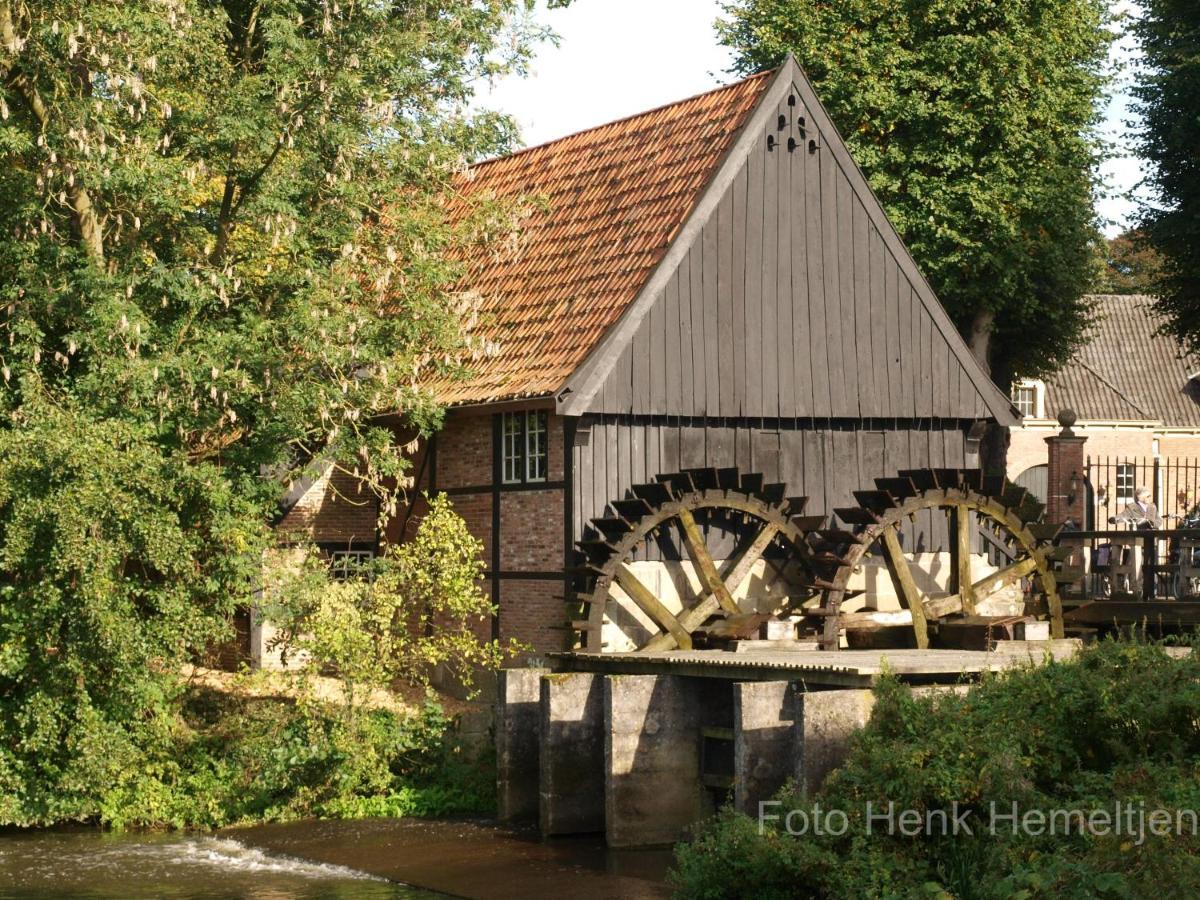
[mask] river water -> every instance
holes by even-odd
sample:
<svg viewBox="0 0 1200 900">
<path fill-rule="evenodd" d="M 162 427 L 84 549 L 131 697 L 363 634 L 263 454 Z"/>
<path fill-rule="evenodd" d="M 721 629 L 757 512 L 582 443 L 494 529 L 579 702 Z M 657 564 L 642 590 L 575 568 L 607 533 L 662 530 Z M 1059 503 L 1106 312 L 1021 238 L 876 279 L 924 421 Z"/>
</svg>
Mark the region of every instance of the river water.
<svg viewBox="0 0 1200 900">
<path fill-rule="evenodd" d="M 478 898 L 578 898 L 662 898 L 670 895 L 664 879 L 670 856 L 664 851 L 606 851 L 600 838 L 542 841 L 534 834 L 495 827 L 485 822 L 461 822 L 373 819 L 354 821 L 310 821 L 227 830 L 213 833 L 113 834 L 84 829 L 0 832 L 0 898 L 74 897 L 119 900 L 142 897 L 187 900 L 342 900 L 385 900 L 455 896 Z"/>
</svg>

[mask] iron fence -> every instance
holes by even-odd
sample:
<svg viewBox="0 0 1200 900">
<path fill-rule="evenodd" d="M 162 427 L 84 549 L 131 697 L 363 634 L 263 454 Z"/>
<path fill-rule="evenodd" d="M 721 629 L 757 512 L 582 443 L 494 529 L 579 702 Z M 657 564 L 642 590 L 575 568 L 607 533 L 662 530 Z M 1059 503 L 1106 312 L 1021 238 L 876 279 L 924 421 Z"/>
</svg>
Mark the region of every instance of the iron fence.
<svg viewBox="0 0 1200 900">
<path fill-rule="evenodd" d="M 1088 530 L 1103 530 L 1111 524 L 1110 519 L 1120 515 L 1133 500 L 1135 489 L 1142 487 L 1149 488 L 1165 528 L 1185 526 L 1200 516 L 1200 459 L 1143 457 L 1088 456 L 1085 477 L 1089 501 L 1087 507 L 1088 519 L 1086 526 Z"/>
</svg>

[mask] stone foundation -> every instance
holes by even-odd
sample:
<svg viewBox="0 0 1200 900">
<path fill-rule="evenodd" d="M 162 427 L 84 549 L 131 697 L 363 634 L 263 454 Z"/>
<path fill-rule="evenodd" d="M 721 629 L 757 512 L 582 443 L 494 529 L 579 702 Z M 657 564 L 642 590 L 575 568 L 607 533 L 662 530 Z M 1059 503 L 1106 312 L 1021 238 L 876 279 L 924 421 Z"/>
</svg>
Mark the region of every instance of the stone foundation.
<svg viewBox="0 0 1200 900">
<path fill-rule="evenodd" d="M 610 847 L 666 846 L 686 837 L 688 828 L 714 812 L 714 802 L 730 799 L 740 811 L 752 816 L 789 781 L 811 795 L 847 755 L 853 734 L 868 722 L 875 701 L 867 689 L 804 690 L 802 681 L 739 682 L 674 675 L 603 675 L 595 673 L 550 674 L 544 669 L 513 669 L 500 674 L 496 726 L 500 820 L 510 822 L 538 820 L 544 836 L 604 832 Z M 914 691 L 967 690 L 966 686 L 918 688 Z"/>
</svg>

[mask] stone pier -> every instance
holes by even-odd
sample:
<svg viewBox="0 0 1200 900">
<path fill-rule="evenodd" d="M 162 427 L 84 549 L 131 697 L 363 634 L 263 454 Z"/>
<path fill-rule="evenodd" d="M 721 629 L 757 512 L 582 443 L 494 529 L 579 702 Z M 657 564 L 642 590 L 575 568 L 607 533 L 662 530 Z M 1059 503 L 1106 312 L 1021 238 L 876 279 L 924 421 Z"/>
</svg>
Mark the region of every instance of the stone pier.
<svg viewBox="0 0 1200 900">
<path fill-rule="evenodd" d="M 610 847 L 664 846 L 680 840 L 688 826 L 698 821 L 704 814 L 704 800 L 700 777 L 702 722 L 700 693 L 690 679 L 671 675 L 616 675 L 605 679 L 605 718 L 608 726 L 605 747 L 605 804 L 606 838 Z"/>
<path fill-rule="evenodd" d="M 852 689 L 811 692 L 799 692 L 795 693 L 794 752 L 794 781 L 802 792 L 810 794 L 816 791 L 831 771 L 846 759 L 852 735 L 868 723 L 874 704 L 874 694 L 869 690 Z"/>
<path fill-rule="evenodd" d="M 789 782 L 811 795 L 846 758 L 854 733 L 868 723 L 875 699 L 867 685 L 849 686 L 851 651 L 841 652 L 821 683 L 810 669 L 788 673 L 751 661 L 762 678 L 745 679 L 746 654 L 727 654 L 705 664 L 719 676 L 666 673 L 579 671 L 554 673 L 541 668 L 504 670 L 499 677 L 496 725 L 499 818 L 504 822 L 537 821 L 544 836 L 604 832 L 610 847 L 641 847 L 671 845 L 725 801 L 751 817 Z M 1030 655 L 1017 651 L 988 654 L 988 665 L 1006 666 Z M 968 690 L 962 683 L 912 687 L 914 693 Z M 646 665 L 640 658 L 617 658 L 625 666 Z M 939 657 L 923 664 L 941 674 Z"/>
<path fill-rule="evenodd" d="M 542 676 L 540 685 L 539 821 L 541 832 L 546 836 L 605 831 L 605 754 L 604 677 L 590 673 L 565 673 Z"/>
<path fill-rule="evenodd" d="M 733 684 L 734 722 L 734 801 L 736 809 L 748 815 L 756 815 L 759 801 L 770 799 L 794 774 L 795 764 L 796 728 L 795 693 L 792 683 L 783 681 L 737 683 Z"/>
<path fill-rule="evenodd" d="M 497 814 L 501 822 L 535 821 L 539 813 L 539 790 L 540 696 L 542 676 L 548 674 L 548 670 L 539 668 L 505 669 L 499 673 L 496 730 L 498 807 Z"/>
</svg>

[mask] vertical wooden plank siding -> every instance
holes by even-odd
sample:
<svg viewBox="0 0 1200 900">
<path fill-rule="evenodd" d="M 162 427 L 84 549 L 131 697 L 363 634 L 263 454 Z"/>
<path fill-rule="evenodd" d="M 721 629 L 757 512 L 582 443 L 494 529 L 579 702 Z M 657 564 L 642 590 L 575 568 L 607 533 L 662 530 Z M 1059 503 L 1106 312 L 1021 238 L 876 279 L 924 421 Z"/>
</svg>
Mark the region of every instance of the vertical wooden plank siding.
<svg viewBox="0 0 1200 900">
<path fill-rule="evenodd" d="M 725 192 L 694 234 L 675 272 L 669 273 L 660 294 L 642 310 L 630 344 L 620 352 L 590 410 L 597 413 L 741 418 L 987 419 L 985 394 L 958 358 L 963 348 L 947 339 L 917 291 L 873 218 L 875 198 L 858 192 L 803 106 L 788 106 L 785 96 L 776 109 L 785 126 L 773 121 L 731 175 Z M 801 116 L 818 149 L 810 153 L 796 126 Z M 793 151 L 786 146 L 789 136 L 799 140 Z M 777 140 L 768 151 L 768 134 Z"/>
<path fill-rule="evenodd" d="M 682 364 L 681 357 L 681 336 L 682 320 L 679 302 L 679 273 L 677 272 L 668 283 L 665 290 L 662 324 L 664 346 L 662 364 L 667 409 L 680 409 L 682 404 L 681 385 Z"/>
<path fill-rule="evenodd" d="M 692 315 L 689 284 L 690 270 L 685 257 L 685 262 L 676 273 L 677 297 L 679 316 L 680 370 L 679 374 L 680 390 L 678 403 L 674 408 L 682 414 L 694 413 L 695 374 L 693 356 Z"/>
<path fill-rule="evenodd" d="M 718 373 L 719 386 L 717 414 L 724 416 L 737 416 L 734 404 L 734 387 L 736 367 L 736 349 L 734 343 L 732 272 L 733 244 L 733 204 L 734 192 L 726 193 L 718 207 L 717 220 L 717 266 L 716 315 L 718 323 L 718 346 L 711 363 Z"/>
<path fill-rule="evenodd" d="M 839 257 L 838 252 L 840 237 L 838 230 L 836 181 L 834 177 L 835 161 L 827 154 L 818 151 L 816 163 L 820 170 L 821 248 L 823 263 L 823 291 L 821 311 L 824 324 L 823 346 L 826 350 L 825 368 L 828 376 L 829 392 L 828 415 L 847 415 L 845 398 L 844 359 L 842 352 L 842 318 L 840 311 Z"/>
<path fill-rule="evenodd" d="M 746 250 L 745 268 L 746 274 L 745 305 L 746 354 L 744 365 L 746 383 L 743 414 L 748 417 L 761 417 L 764 413 L 764 377 L 762 313 L 763 304 L 764 180 L 765 152 L 753 152 L 747 162 L 747 214 L 745 246 Z"/>
<path fill-rule="evenodd" d="M 878 416 L 875 384 L 877 368 L 872 357 L 871 332 L 873 326 L 870 301 L 870 256 L 869 223 L 866 211 L 855 197 L 852 201 L 853 229 L 853 263 L 854 281 L 853 286 L 856 324 L 855 339 L 855 364 L 858 370 L 860 410 L 863 417 Z M 864 358 L 872 361 L 868 366 L 861 365 Z"/>
<path fill-rule="evenodd" d="M 779 357 L 777 344 L 779 295 L 778 290 L 780 276 L 778 263 L 779 247 L 778 199 L 780 190 L 778 161 L 781 152 L 778 147 L 772 152 L 764 151 L 764 225 L 762 267 L 761 333 L 762 337 L 762 416 L 775 417 L 780 415 Z"/>
<path fill-rule="evenodd" d="M 705 342 L 705 332 L 710 323 L 706 322 L 703 299 L 703 272 L 701 247 L 694 247 L 688 252 L 689 270 L 689 292 L 691 312 L 693 360 L 692 415 L 703 415 L 707 409 L 707 383 L 709 375 L 709 362 L 707 358 Z"/>
<path fill-rule="evenodd" d="M 720 415 L 720 399 L 719 384 L 720 372 L 718 355 L 721 349 L 719 332 L 718 297 L 718 240 L 719 208 L 717 214 L 705 224 L 701 237 L 703 301 L 705 333 L 704 337 L 705 363 L 707 368 L 705 412 L 709 415 Z"/>
<path fill-rule="evenodd" d="M 828 299 L 825 292 L 824 243 L 822 209 L 822 189 L 820 168 L 822 149 L 809 153 L 806 143 L 795 152 L 801 156 L 805 177 L 804 217 L 806 230 L 805 253 L 808 261 L 806 290 L 807 300 L 808 339 L 799 345 L 801 353 L 809 357 L 811 368 L 812 416 L 828 418 L 831 414 L 831 397 L 830 346 L 834 339 L 826 309 Z M 800 309 L 797 316 L 804 318 L 804 310 Z"/>
<path fill-rule="evenodd" d="M 856 417 L 860 415 L 859 390 L 859 376 L 856 351 L 856 335 L 854 291 L 854 227 L 852 197 L 849 184 L 844 177 L 836 177 L 837 195 L 837 230 L 835 243 L 838 260 L 839 303 L 836 312 L 841 325 L 842 342 L 840 349 L 842 361 L 840 381 L 844 387 L 841 407 L 835 407 L 833 414 L 840 417 Z M 837 164 L 831 160 L 822 164 L 832 171 Z M 838 377 L 835 369 L 832 377 Z"/>
<path fill-rule="evenodd" d="M 745 415 L 747 335 L 746 328 L 746 233 L 747 197 L 747 169 L 743 165 L 734 182 L 732 217 L 732 300 L 733 304 L 732 331 L 733 346 L 731 358 L 732 366 L 727 376 L 732 386 L 733 400 L 730 415 L 737 416 Z"/>
<path fill-rule="evenodd" d="M 780 309 L 778 326 L 780 346 L 787 348 L 787 358 L 780 361 L 780 377 L 781 381 L 780 412 L 782 416 L 813 415 L 813 363 L 809 349 L 809 310 L 808 269 L 810 262 L 807 246 L 806 217 L 810 199 L 807 190 L 805 170 L 805 152 L 799 144 L 795 150 L 788 151 L 786 145 L 780 149 L 780 161 L 788 171 L 786 175 L 781 173 L 781 228 L 786 227 L 786 235 L 781 235 L 781 255 L 785 237 L 789 258 L 789 273 L 780 273 Z M 799 107 L 781 106 L 790 127 L 802 113 Z M 794 129 L 789 128 L 788 136 L 795 135 Z M 786 194 L 782 187 L 786 182 Z"/>
</svg>

